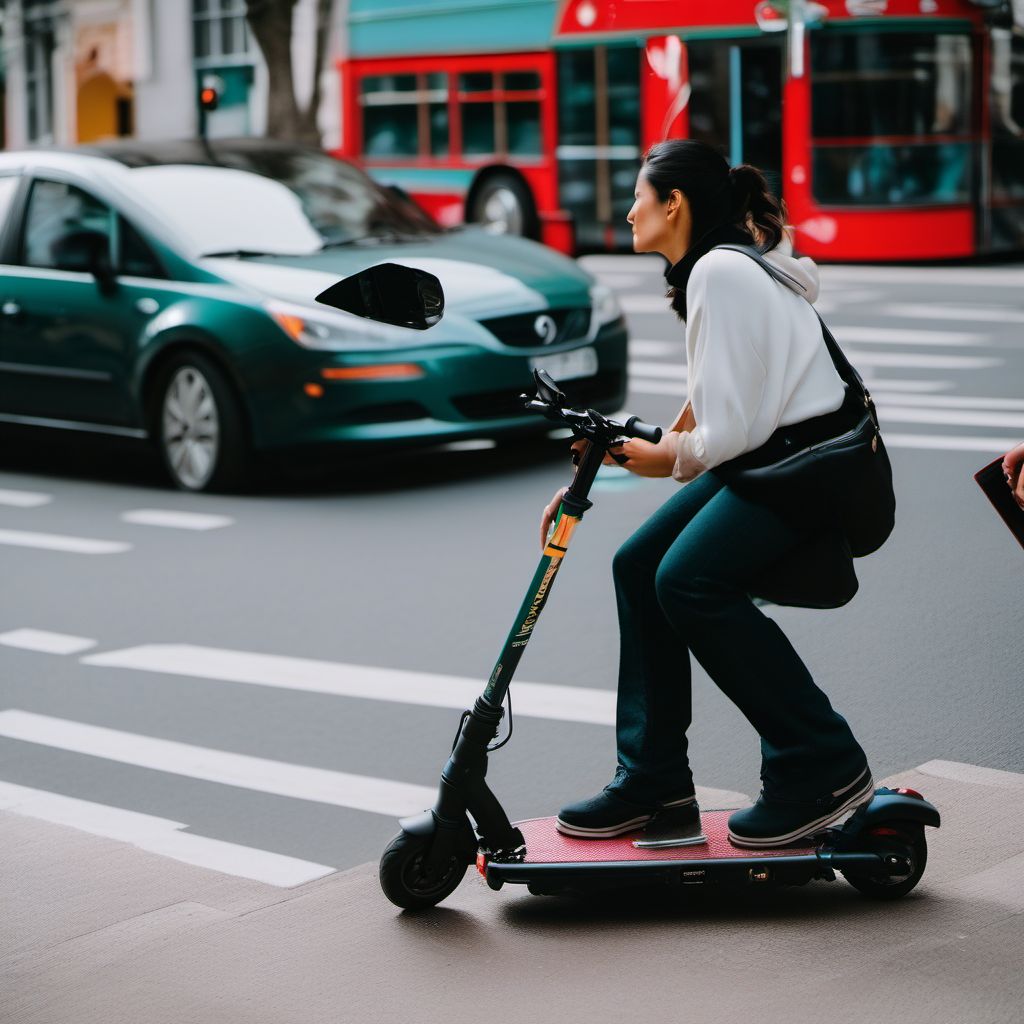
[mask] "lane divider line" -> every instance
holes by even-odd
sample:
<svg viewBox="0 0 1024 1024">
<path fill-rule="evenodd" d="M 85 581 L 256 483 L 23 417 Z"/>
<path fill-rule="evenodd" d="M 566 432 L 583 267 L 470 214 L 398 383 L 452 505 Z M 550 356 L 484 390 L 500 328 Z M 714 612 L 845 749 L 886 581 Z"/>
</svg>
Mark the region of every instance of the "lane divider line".
<svg viewBox="0 0 1024 1024">
<path fill-rule="evenodd" d="M 93 555 L 116 554 L 131 550 L 132 545 L 128 543 L 93 539 L 71 536 L 0 529 L 0 544 L 80 554 Z"/>
<path fill-rule="evenodd" d="M 0 505 L 24 508 L 34 508 L 50 503 L 53 499 L 53 495 L 37 492 L 6 489 L 0 489 Z"/>
<path fill-rule="evenodd" d="M 20 628 L 0 634 L 0 645 L 46 653 L 65 655 L 76 654 L 96 646 L 97 640 L 77 636 L 28 628 Z"/>
<path fill-rule="evenodd" d="M 229 516 L 212 514 L 196 513 L 178 510 L 144 509 L 126 511 L 119 517 L 122 521 L 131 524 L 201 531 L 223 528 L 234 524 L 235 520 Z"/>
<path fill-rule="evenodd" d="M 0 781 L 0 810 L 124 842 L 143 850 L 195 866 L 284 888 L 290 888 L 335 873 L 335 868 L 296 858 L 181 831 L 189 826 L 181 823 L 142 813 Z"/>
</svg>

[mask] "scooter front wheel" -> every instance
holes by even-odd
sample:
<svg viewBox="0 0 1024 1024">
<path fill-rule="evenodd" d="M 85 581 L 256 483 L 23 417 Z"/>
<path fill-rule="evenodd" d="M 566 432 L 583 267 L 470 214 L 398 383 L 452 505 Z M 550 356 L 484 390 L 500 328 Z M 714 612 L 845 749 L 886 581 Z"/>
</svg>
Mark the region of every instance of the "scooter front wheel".
<svg viewBox="0 0 1024 1024">
<path fill-rule="evenodd" d="M 380 883 L 384 893 L 391 902 L 402 909 L 413 910 L 436 906 L 456 889 L 465 875 L 469 863 L 455 852 L 439 872 L 427 871 L 427 854 L 434 837 L 430 835 L 415 835 L 403 831 L 392 840 L 382 855 L 379 868 Z"/>
<path fill-rule="evenodd" d="M 923 875 L 927 862 L 927 846 L 922 826 L 909 823 L 900 823 L 892 827 L 884 827 L 871 830 L 867 846 L 885 856 L 899 857 L 905 864 L 904 869 L 897 874 L 868 875 L 849 870 L 842 871 L 846 880 L 863 895 L 879 900 L 895 900 L 907 894 L 917 885 Z"/>
</svg>

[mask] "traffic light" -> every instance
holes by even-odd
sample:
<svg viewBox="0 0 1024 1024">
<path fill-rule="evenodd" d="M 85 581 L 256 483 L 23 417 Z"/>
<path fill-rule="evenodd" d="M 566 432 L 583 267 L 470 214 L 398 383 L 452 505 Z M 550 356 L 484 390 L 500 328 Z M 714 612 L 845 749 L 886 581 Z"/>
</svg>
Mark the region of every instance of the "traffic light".
<svg viewBox="0 0 1024 1024">
<path fill-rule="evenodd" d="M 201 110 L 205 112 L 211 112 L 216 110 L 223 92 L 224 84 L 221 78 L 215 75 L 207 75 L 203 77 L 199 93 L 199 105 Z"/>
</svg>

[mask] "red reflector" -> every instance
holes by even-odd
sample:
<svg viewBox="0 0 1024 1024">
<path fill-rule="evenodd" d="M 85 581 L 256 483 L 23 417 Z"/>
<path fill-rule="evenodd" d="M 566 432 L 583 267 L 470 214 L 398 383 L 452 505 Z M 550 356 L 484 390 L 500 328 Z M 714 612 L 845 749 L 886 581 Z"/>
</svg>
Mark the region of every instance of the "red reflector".
<svg viewBox="0 0 1024 1024">
<path fill-rule="evenodd" d="M 899 788 L 895 791 L 902 795 L 906 795 L 921 800 L 925 798 L 918 792 L 909 788 Z"/>
<path fill-rule="evenodd" d="M 476 866 L 478 871 L 482 876 L 486 877 L 487 856 L 482 852 L 478 852 L 476 860 Z"/>
</svg>

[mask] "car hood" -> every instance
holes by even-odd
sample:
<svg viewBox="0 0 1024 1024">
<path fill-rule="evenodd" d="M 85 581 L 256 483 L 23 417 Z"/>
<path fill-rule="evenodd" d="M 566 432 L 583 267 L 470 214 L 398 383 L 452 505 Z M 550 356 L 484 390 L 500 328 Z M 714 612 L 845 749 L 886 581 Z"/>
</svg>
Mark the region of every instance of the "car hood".
<svg viewBox="0 0 1024 1024">
<path fill-rule="evenodd" d="M 474 228 L 415 241 L 362 244 L 300 256 L 240 258 L 207 257 L 200 260 L 204 267 L 236 285 L 291 302 L 314 306 L 316 295 L 339 280 L 377 263 L 394 262 L 421 269 L 437 276 L 445 293 L 446 313 L 476 320 L 562 306 L 582 306 L 590 304 L 589 289 L 593 279 L 573 261 L 536 243 L 517 238 L 495 236 Z"/>
</svg>

